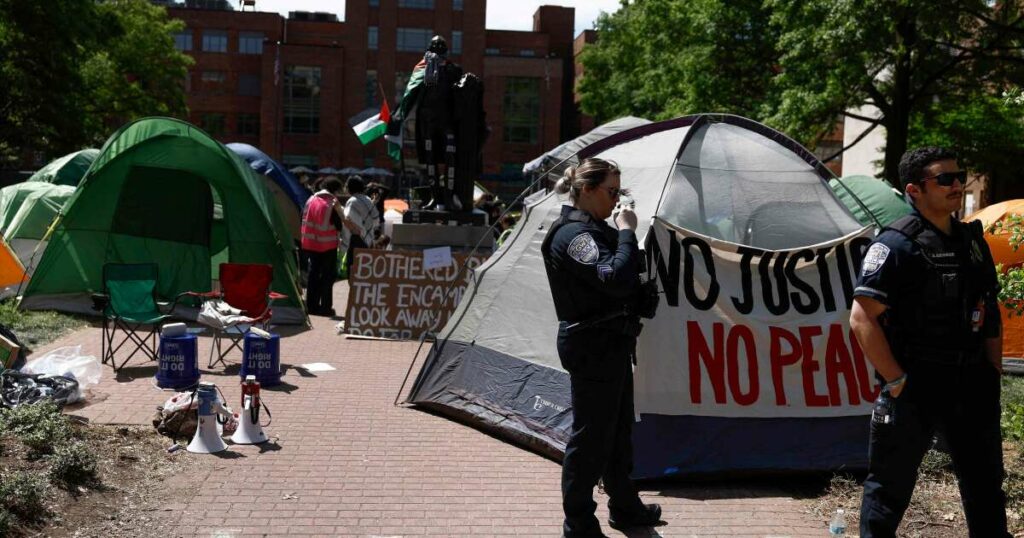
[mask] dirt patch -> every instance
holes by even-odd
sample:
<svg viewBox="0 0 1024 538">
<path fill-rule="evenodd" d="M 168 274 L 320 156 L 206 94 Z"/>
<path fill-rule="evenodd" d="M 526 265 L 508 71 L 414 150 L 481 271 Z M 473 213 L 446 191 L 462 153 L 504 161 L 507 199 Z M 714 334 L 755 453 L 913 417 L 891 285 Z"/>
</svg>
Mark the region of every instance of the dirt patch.
<svg viewBox="0 0 1024 538">
<path fill-rule="evenodd" d="M 909 507 L 901 523 L 898 536 L 910 538 L 959 538 L 968 535 L 966 522 L 960 501 L 960 494 L 949 456 L 933 450 L 927 454 L 920 469 L 920 475 Z M 823 495 L 809 501 L 809 510 L 816 518 L 828 522 L 838 508 L 845 509 L 848 534 L 856 535 L 858 531 L 863 476 L 856 477 L 836 475 Z M 1007 475 L 1004 485 L 1007 496 L 1007 513 L 1010 532 L 1016 536 L 1024 531 L 1024 457 L 1017 443 L 1005 442 L 1004 447 L 1004 461 Z"/>
<path fill-rule="evenodd" d="M 69 489 L 50 485 L 47 491 L 45 505 L 48 512 L 42 523 L 15 531 L 11 536 L 85 537 L 116 537 L 173 536 L 173 528 L 180 523 L 179 510 L 190 491 L 189 482 L 181 477 L 186 471 L 190 477 L 202 472 L 208 461 L 192 457 L 183 449 L 169 454 L 166 449 L 173 443 L 148 427 L 75 424 L 76 434 L 97 456 L 98 482 Z M 26 470 L 46 476 L 46 463 L 42 460 L 27 459 L 25 449 L 12 438 L 0 438 L 0 468 L 7 470 Z"/>
</svg>

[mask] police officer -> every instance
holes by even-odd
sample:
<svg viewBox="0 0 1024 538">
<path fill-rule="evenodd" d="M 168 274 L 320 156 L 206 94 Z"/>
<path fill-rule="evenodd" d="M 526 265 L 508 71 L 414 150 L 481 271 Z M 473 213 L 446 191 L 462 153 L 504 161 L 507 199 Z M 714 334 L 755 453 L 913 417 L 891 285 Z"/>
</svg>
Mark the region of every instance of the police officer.
<svg viewBox="0 0 1024 538">
<path fill-rule="evenodd" d="M 635 233 L 637 218 L 630 209 L 622 209 L 616 216 L 617 231 L 604 221 L 611 216 L 621 192 L 619 171 L 613 163 L 598 159 L 586 159 L 577 167 L 568 169 L 555 188 L 559 193 L 568 193 L 573 205 L 566 205 L 544 239 L 542 252 L 559 322 L 557 348 L 562 365 L 570 375 L 573 422 L 563 461 L 562 484 L 565 536 L 603 536 L 595 511 L 593 489 L 600 478 L 609 497 L 610 525 L 617 528 L 655 525 L 660 521 L 661 509 L 657 504 L 643 504 L 629 475 L 632 470 L 631 424 L 634 418 L 631 362 L 640 325 L 637 310 L 648 310 L 647 317 L 653 316 L 653 307 L 636 305 L 643 296 L 639 278 L 640 256 Z"/>
<path fill-rule="evenodd" d="M 979 222 L 961 223 L 950 215 L 960 208 L 966 174 L 958 165 L 954 152 L 942 148 L 926 147 L 905 152 L 899 166 L 900 180 L 914 207 L 913 213 L 896 221 L 881 232 L 865 254 L 851 315 L 851 327 L 884 386 L 872 415 L 869 451 L 869 473 L 864 483 L 860 525 L 862 538 L 893 537 L 912 496 L 920 463 L 937 430 L 949 445 L 971 537 L 1008 537 L 1003 478 L 1000 419 L 1001 326 L 996 297 L 998 287 L 994 265 Z"/>
</svg>

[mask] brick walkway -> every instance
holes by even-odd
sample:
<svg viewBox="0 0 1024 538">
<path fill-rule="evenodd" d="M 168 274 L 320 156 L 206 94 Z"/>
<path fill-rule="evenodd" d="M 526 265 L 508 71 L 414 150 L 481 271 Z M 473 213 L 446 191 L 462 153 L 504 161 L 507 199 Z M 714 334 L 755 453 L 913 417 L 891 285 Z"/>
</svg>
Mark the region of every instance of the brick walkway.
<svg viewBox="0 0 1024 538">
<path fill-rule="evenodd" d="M 561 520 L 558 464 L 456 422 L 420 411 L 392 405 L 417 344 L 347 339 L 336 334 L 333 321 L 314 316 L 312 329 L 282 339 L 281 358 L 286 365 L 326 361 L 337 370 L 304 375 L 289 367 L 282 388 L 263 392 L 274 418 L 267 431 L 274 442 L 268 447 L 234 446 L 213 465 L 197 466 L 195 496 L 181 505 L 177 536 L 278 536 L 291 535 L 389 537 L 426 536 L 559 536 Z M 668 525 L 658 527 L 656 536 L 674 537 L 747 536 L 823 536 L 827 525 L 803 512 L 804 505 L 776 488 L 718 484 L 660 486 L 643 494 L 646 501 L 661 502 Z M 155 407 L 168 397 L 151 383 L 155 368 L 136 357 L 116 380 L 108 366 L 90 404 L 71 412 L 101 423 L 148 424 Z M 86 328 L 40 349 L 37 353 L 64 345 L 82 344 L 85 352 L 99 356 L 100 329 Z M 225 375 L 221 369 L 203 375 L 220 386 L 233 405 L 239 397 L 238 375 Z M 341 282 L 336 287 L 335 309 L 344 310 L 347 287 Z M 210 339 L 202 336 L 199 351 L 202 362 L 209 351 Z M 228 372 L 236 373 L 241 354 L 235 351 Z M 601 498 L 598 517 L 604 522 L 608 514 Z M 183 452 L 179 457 L 216 458 Z M 622 535 L 606 527 L 610 537 Z"/>
</svg>

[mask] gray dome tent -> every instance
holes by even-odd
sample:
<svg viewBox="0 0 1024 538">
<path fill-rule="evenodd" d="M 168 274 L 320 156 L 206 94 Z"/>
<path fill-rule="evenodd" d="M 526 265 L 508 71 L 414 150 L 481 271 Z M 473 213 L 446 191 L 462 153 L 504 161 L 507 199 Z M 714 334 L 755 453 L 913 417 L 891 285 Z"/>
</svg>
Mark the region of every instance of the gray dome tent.
<svg viewBox="0 0 1024 538">
<path fill-rule="evenodd" d="M 632 190 L 640 223 L 637 234 L 643 242 L 656 219 L 720 243 L 765 253 L 820 244 L 866 232 L 827 186 L 833 174 L 808 151 L 776 131 L 748 119 L 725 115 L 697 115 L 637 126 L 595 142 L 578 151 L 571 163 L 592 156 L 615 160 L 622 169 L 622 185 Z M 407 397 L 407 401 L 462 420 L 557 458 L 563 452 L 571 422 L 568 376 L 560 366 L 555 348 L 556 318 L 540 251 L 541 241 L 566 199 L 552 192 L 526 209 L 510 240 L 480 268 L 454 314 L 439 333 Z M 855 408 L 845 416 L 772 418 L 673 414 L 643 414 L 634 428 L 635 476 L 651 478 L 676 474 L 792 470 L 856 469 L 866 466 L 867 426 L 863 408 Z M 656 327 L 646 329 L 640 341 L 673 338 Z M 639 361 L 678 361 L 686 358 L 640 355 Z M 666 312 L 664 301 L 654 322 Z"/>
</svg>

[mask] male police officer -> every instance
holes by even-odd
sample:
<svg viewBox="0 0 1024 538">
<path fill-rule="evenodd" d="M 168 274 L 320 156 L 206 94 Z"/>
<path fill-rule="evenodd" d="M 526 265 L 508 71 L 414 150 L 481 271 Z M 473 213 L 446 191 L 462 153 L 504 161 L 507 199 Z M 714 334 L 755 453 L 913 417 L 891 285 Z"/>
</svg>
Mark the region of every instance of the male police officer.
<svg viewBox="0 0 1024 538">
<path fill-rule="evenodd" d="M 1001 326 L 996 297 L 998 287 L 993 262 L 979 222 L 963 224 L 950 215 L 960 208 L 966 173 L 959 168 L 953 151 L 927 146 L 904 153 L 899 166 L 900 180 L 914 207 L 913 213 L 889 225 L 873 242 L 864 258 L 851 315 L 851 327 L 884 386 L 872 416 L 869 455 L 869 474 L 865 480 L 861 512 L 862 538 L 893 537 L 911 498 L 920 463 L 937 430 L 945 437 L 952 457 L 971 537 L 1008 537 L 1004 495 L 1000 419 Z"/>
</svg>

